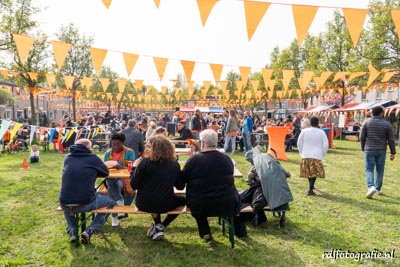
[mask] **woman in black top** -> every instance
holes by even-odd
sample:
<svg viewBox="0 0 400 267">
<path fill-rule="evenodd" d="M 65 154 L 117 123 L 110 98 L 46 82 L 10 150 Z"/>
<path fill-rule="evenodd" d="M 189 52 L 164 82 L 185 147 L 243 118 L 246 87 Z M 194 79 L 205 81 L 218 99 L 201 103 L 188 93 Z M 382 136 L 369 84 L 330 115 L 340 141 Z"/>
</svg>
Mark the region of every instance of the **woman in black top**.
<svg viewBox="0 0 400 267">
<path fill-rule="evenodd" d="M 146 158 L 139 158 L 134 162 L 131 173 L 131 184 L 132 188 L 137 190 L 135 203 L 139 210 L 152 213 L 154 222 L 146 234 L 154 240 L 159 240 L 163 238 L 164 234 L 164 228 L 172 222 L 178 215 L 168 215 L 162 223 L 160 214 L 174 209 L 179 206 L 185 205 L 185 198 L 181 196 L 174 196 L 174 186 L 180 173 L 180 166 L 176 159 L 175 154 L 174 147 L 170 140 L 163 136 L 152 136 L 147 142 L 145 148 Z"/>
<path fill-rule="evenodd" d="M 207 217 L 222 216 L 234 217 L 239 211 L 239 196 L 234 184 L 234 166 L 230 157 L 216 150 L 218 139 L 217 133 L 212 130 L 208 129 L 200 132 L 200 138 L 201 152 L 193 155 L 187 162 L 182 171 L 182 175 L 178 184 L 182 187 L 182 185 L 187 184 L 186 188 L 187 204 L 190 208 L 192 216 L 196 219 L 200 237 L 205 239 L 208 244 L 212 239 Z"/>
</svg>

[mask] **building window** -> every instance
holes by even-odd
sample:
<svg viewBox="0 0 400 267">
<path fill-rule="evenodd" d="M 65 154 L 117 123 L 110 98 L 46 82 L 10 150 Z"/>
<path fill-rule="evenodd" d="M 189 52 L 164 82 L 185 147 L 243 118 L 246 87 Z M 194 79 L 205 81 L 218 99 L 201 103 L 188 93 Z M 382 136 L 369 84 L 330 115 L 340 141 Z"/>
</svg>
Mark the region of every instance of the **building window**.
<svg viewBox="0 0 400 267">
<path fill-rule="evenodd" d="M 288 102 L 287 101 L 283 101 L 282 103 L 282 107 L 283 109 L 287 109 L 288 107 Z"/>
<path fill-rule="evenodd" d="M 54 119 L 54 113 L 53 112 L 49 112 L 49 119 Z"/>
<path fill-rule="evenodd" d="M 376 99 L 382 99 L 382 95 L 383 87 L 379 85 L 377 86 L 376 87 Z"/>
<path fill-rule="evenodd" d="M 279 109 L 280 107 L 280 103 L 278 102 L 274 102 L 274 109 Z"/>
<path fill-rule="evenodd" d="M 11 119 L 11 111 L 4 111 L 4 118 L 7 119 Z"/>
</svg>

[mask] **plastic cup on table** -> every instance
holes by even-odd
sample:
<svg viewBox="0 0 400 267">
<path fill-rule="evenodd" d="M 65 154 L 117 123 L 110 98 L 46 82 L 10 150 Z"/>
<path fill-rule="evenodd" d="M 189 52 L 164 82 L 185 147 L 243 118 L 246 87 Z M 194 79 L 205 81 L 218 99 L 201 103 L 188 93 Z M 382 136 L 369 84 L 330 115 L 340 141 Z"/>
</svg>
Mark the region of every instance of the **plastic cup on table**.
<svg viewBox="0 0 400 267">
<path fill-rule="evenodd" d="M 128 170 L 129 174 L 131 171 L 133 162 L 132 161 L 128 161 Z"/>
</svg>

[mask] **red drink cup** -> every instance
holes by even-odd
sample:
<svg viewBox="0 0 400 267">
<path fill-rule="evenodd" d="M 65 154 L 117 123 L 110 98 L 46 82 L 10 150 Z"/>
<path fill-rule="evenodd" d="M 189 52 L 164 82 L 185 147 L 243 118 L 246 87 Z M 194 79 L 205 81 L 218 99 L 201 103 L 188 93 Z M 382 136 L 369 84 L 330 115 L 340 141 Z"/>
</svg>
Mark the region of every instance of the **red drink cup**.
<svg viewBox="0 0 400 267">
<path fill-rule="evenodd" d="M 128 161 L 128 172 L 131 172 L 133 162 L 132 161 Z"/>
</svg>

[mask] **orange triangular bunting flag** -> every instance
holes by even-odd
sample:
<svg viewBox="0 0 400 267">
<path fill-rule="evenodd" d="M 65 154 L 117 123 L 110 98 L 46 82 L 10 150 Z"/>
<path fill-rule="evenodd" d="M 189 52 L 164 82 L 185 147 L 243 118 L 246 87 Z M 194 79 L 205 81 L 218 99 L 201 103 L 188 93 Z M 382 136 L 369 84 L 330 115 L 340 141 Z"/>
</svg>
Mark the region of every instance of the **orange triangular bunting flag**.
<svg viewBox="0 0 400 267">
<path fill-rule="evenodd" d="M 127 80 L 122 78 L 118 80 L 118 85 L 119 93 L 123 93 L 124 92 L 127 81 Z"/>
<path fill-rule="evenodd" d="M 211 81 L 203 81 L 204 89 L 208 91 L 209 88 L 211 84 Z"/>
<path fill-rule="evenodd" d="M 56 75 L 52 74 L 51 74 L 47 74 L 45 75 L 48 86 L 51 87 L 54 83 L 55 85 Z"/>
<path fill-rule="evenodd" d="M 367 87 L 369 87 L 375 80 L 380 74 L 381 73 L 377 71 L 375 72 L 370 72 L 370 73 L 367 83 Z"/>
<path fill-rule="evenodd" d="M 282 82 L 283 88 L 286 90 L 288 90 L 288 87 L 290 83 L 294 73 L 294 70 L 282 70 L 283 77 Z"/>
<path fill-rule="evenodd" d="M 382 80 L 380 81 L 383 82 L 388 82 L 392 77 L 395 73 L 396 72 L 389 72 L 385 73 L 385 74 Z"/>
<path fill-rule="evenodd" d="M 55 41 L 51 41 L 52 47 L 53 45 L 53 50 L 56 62 L 59 70 L 60 70 L 70 49 L 71 45 L 72 44 L 61 42 Z"/>
<path fill-rule="evenodd" d="M 314 71 L 303 71 L 302 75 L 304 76 L 302 78 L 298 78 L 298 82 L 300 87 L 302 91 L 306 90 L 306 89 L 310 82 L 314 73 L 312 72 Z"/>
<path fill-rule="evenodd" d="M 2 75 L 3 79 L 7 79 L 8 81 L 8 71 L 6 70 L 0 70 L 0 74 Z"/>
<path fill-rule="evenodd" d="M 192 78 L 193 70 L 194 70 L 195 62 L 191 61 L 180 60 L 186 76 L 186 78 L 189 82 Z"/>
<path fill-rule="evenodd" d="M 275 81 L 276 80 L 267 80 L 265 83 L 265 87 L 271 91 L 273 92 L 274 91 Z"/>
<path fill-rule="evenodd" d="M 332 81 L 334 82 L 340 79 L 344 81 L 346 77 L 345 77 L 347 73 L 345 72 L 337 72 L 334 77 Z"/>
<path fill-rule="evenodd" d="M 266 83 L 271 79 L 273 71 L 273 69 L 268 69 L 262 68 L 262 74 L 264 82 L 265 83 Z"/>
<path fill-rule="evenodd" d="M 143 80 L 135 80 L 135 86 L 136 90 L 139 90 L 137 91 L 142 92 L 142 90 Z"/>
<path fill-rule="evenodd" d="M 153 60 L 157 70 L 160 80 L 161 81 L 162 81 L 166 68 L 166 67 L 168 63 L 168 58 L 165 58 L 153 57 Z"/>
<path fill-rule="evenodd" d="M 33 80 L 37 81 L 38 73 L 34 72 L 27 72 L 27 73 L 31 80 Z"/>
<path fill-rule="evenodd" d="M 156 4 L 157 8 L 159 8 L 160 2 L 160 0 L 154 0 L 155 4 Z"/>
<path fill-rule="evenodd" d="M 216 3 L 219 1 L 217 0 L 197 0 L 197 2 L 201 18 L 203 26 L 205 26 L 205 24 L 211 11 Z"/>
<path fill-rule="evenodd" d="M 188 87 L 188 99 L 191 99 L 193 95 L 194 92 L 194 88 L 190 87 L 189 89 Z"/>
<path fill-rule="evenodd" d="M 73 83 L 75 79 L 75 77 L 73 76 L 64 76 L 63 79 L 64 77 L 65 86 L 66 84 L 66 89 L 73 89 Z"/>
<path fill-rule="evenodd" d="M 86 87 L 88 90 L 91 88 L 93 81 L 92 83 L 92 78 L 88 77 L 83 77 L 81 82 L 82 86 Z"/>
<path fill-rule="evenodd" d="M 239 69 L 241 77 L 241 81 L 242 80 L 245 82 L 247 82 L 249 78 L 250 70 L 251 72 L 251 67 L 244 67 L 240 66 Z"/>
<path fill-rule="evenodd" d="M 377 69 L 376 70 L 370 62 L 368 66 L 369 72 L 379 72 Z"/>
<path fill-rule="evenodd" d="M 25 62 L 30 50 L 33 45 L 34 41 L 35 41 L 33 37 L 24 35 L 21 35 L 13 33 L 13 36 L 16 46 L 19 57 L 23 65 Z"/>
<path fill-rule="evenodd" d="M 99 78 L 101 84 L 103 88 L 103 91 L 106 92 L 110 83 L 110 79 L 108 78 Z"/>
<path fill-rule="evenodd" d="M 135 54 L 133 54 L 124 52 L 122 53 L 126 69 L 127 73 L 128 78 L 129 77 L 138 59 L 139 55 Z"/>
<path fill-rule="evenodd" d="M 332 74 L 332 72 L 324 72 L 322 73 L 321 73 L 320 77 L 314 77 L 313 79 L 316 85 L 316 89 L 318 90 L 319 89 L 324 85 L 326 81 Z"/>
<path fill-rule="evenodd" d="M 210 64 L 211 70 L 212 70 L 215 82 L 218 83 L 220 80 L 221 75 L 223 67 L 223 65 L 221 64 Z"/>
<path fill-rule="evenodd" d="M 342 8 L 342 9 L 347 26 L 348 29 L 353 43 L 353 47 L 355 48 L 356 47 L 363 27 L 368 10 L 366 9 L 358 9 L 346 8 Z"/>
<path fill-rule="evenodd" d="M 351 73 L 348 79 L 348 83 L 349 82 L 353 79 L 361 76 L 365 74 L 367 72 L 353 72 L 355 73 Z"/>
<path fill-rule="evenodd" d="M 292 10 L 297 36 L 298 45 L 301 46 L 304 39 L 312 23 L 316 13 L 318 11 L 318 7 L 314 6 L 310 6 L 292 5 Z"/>
<path fill-rule="evenodd" d="M 252 80 L 250 81 L 252 86 L 254 90 L 257 90 L 259 85 L 260 80 Z"/>
<path fill-rule="evenodd" d="M 168 86 L 161 86 L 161 91 L 162 95 L 165 95 L 166 93 L 168 88 L 166 87 Z"/>
<path fill-rule="evenodd" d="M 225 91 L 228 83 L 228 81 L 220 81 L 219 83 L 221 87 L 222 90 Z"/>
<path fill-rule="evenodd" d="M 103 4 L 105 5 L 108 10 L 112 2 L 112 0 L 102 0 Z"/>
<path fill-rule="evenodd" d="M 391 9 L 391 11 L 392 19 L 396 29 L 399 40 L 400 38 L 400 9 Z"/>
<path fill-rule="evenodd" d="M 244 6 L 246 22 L 248 38 L 248 41 L 250 41 L 261 20 L 268 9 L 270 5 L 270 3 L 264 2 L 260 2 L 244 0 Z"/>
<path fill-rule="evenodd" d="M 104 60 L 107 54 L 107 50 L 103 49 L 95 48 L 90 48 L 90 51 L 92 58 L 94 70 L 95 70 L 96 74 L 99 74 L 99 71 L 102 66 Z"/>
</svg>

